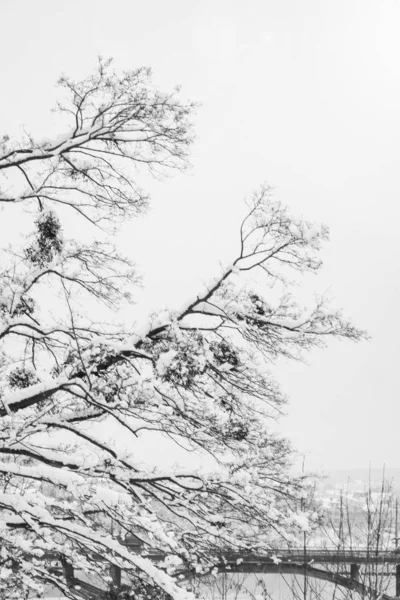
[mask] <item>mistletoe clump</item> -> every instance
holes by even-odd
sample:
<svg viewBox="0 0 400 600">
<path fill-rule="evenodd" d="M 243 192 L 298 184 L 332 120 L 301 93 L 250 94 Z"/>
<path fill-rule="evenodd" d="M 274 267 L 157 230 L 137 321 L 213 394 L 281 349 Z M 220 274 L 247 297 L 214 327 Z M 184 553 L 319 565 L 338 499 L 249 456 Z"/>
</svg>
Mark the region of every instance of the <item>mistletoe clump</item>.
<svg viewBox="0 0 400 600">
<path fill-rule="evenodd" d="M 221 341 L 219 342 L 210 344 L 210 349 L 212 353 L 215 364 L 220 367 L 224 366 L 232 369 L 236 369 L 239 367 L 240 363 L 239 357 L 237 351 L 230 344 L 225 341 Z"/>
<path fill-rule="evenodd" d="M 250 430 L 248 425 L 244 422 L 238 419 L 233 419 L 228 422 L 225 431 L 226 439 L 230 439 L 241 442 L 247 439 Z"/>
<path fill-rule="evenodd" d="M 199 334 L 195 333 L 184 338 L 178 341 L 176 347 L 165 352 L 160 353 L 157 363 L 157 371 L 162 377 L 164 381 L 172 383 L 173 385 L 180 386 L 187 389 L 194 385 L 198 377 L 202 375 L 206 370 L 212 357 L 212 354 L 206 340 Z"/>
<path fill-rule="evenodd" d="M 30 369 L 21 366 L 16 368 L 8 374 L 8 383 L 11 389 L 22 389 L 27 388 L 34 384 L 38 383 L 38 378 L 35 372 Z"/>
<path fill-rule="evenodd" d="M 63 245 L 61 237 L 61 225 L 57 216 L 51 211 L 47 211 L 41 215 L 35 222 L 37 229 L 35 242 L 26 250 L 26 257 L 33 265 L 41 267 L 51 262 L 55 257 L 61 253 Z"/>
</svg>

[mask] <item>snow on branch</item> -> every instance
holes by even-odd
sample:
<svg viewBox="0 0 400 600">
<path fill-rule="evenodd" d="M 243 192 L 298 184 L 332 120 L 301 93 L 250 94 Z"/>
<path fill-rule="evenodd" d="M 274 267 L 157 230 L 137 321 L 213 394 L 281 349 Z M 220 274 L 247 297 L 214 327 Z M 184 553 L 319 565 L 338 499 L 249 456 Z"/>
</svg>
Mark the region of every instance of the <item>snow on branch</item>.
<svg viewBox="0 0 400 600">
<path fill-rule="evenodd" d="M 37 141 L 29 139 L 26 144 L 13 142 L 6 135 L 0 145 L 0 172 L 6 176 L 11 169 L 17 168 L 21 175 L 20 187 L 15 196 L 0 194 L 0 202 L 37 202 L 39 206 L 54 204 L 66 205 L 94 222 L 110 221 L 140 212 L 146 206 L 147 198 L 128 172 L 131 164 L 142 165 L 154 172 L 172 168 L 184 168 L 187 162 L 187 151 L 192 139 L 190 121 L 194 108 L 194 104 L 182 104 L 177 97 L 177 93 L 163 94 L 153 89 L 150 79 L 151 75 L 149 68 L 120 73 L 113 70 L 111 62 L 100 59 L 97 70 L 85 80 L 76 83 L 67 77 L 60 78 L 59 84 L 66 94 L 65 100 L 58 105 L 58 109 L 68 117 L 71 123 L 70 131 L 58 139 Z"/>
</svg>

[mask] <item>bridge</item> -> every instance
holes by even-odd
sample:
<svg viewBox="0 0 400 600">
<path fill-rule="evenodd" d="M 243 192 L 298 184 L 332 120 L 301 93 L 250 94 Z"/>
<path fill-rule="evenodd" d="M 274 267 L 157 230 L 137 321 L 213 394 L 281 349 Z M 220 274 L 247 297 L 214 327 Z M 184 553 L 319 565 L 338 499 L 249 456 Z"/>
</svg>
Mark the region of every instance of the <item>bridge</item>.
<svg viewBox="0 0 400 600">
<path fill-rule="evenodd" d="M 324 564 L 355 564 L 359 565 L 372 564 L 386 564 L 395 565 L 400 564 L 400 551 L 392 550 L 381 550 L 361 549 L 315 548 L 304 548 L 280 549 L 269 550 L 270 556 L 275 556 L 284 563 L 294 562 Z"/>
<path fill-rule="evenodd" d="M 278 548 L 269 551 L 269 556 L 240 553 L 231 553 L 225 556 L 216 566 L 218 573 L 290 574 L 306 576 L 326 581 L 357 592 L 362 596 L 366 595 L 372 599 L 393 600 L 392 596 L 380 593 L 364 584 L 360 580 L 360 569 L 362 565 L 394 565 L 393 575 L 396 582 L 396 597 L 400 596 L 400 552 L 392 551 L 374 551 L 363 549 L 310 548 L 304 549 L 294 548 L 290 549 Z M 109 597 L 107 590 L 101 589 L 76 577 L 72 565 L 62 562 L 62 569 L 68 586 L 79 589 L 79 594 L 86 600 L 97 600 Z M 156 563 L 162 562 L 165 558 L 165 553 L 154 551 L 144 552 L 138 543 L 128 543 L 125 545 L 133 552 L 138 553 Z M 115 565 L 110 565 L 110 574 L 112 581 L 111 587 L 115 592 L 122 587 L 122 576 L 121 569 Z M 350 565 L 349 573 L 345 575 L 326 570 L 319 566 L 324 564 Z M 182 580 L 189 581 L 200 576 L 187 569 L 183 569 L 178 573 Z M 55 560 L 55 556 L 47 557 Z"/>
</svg>

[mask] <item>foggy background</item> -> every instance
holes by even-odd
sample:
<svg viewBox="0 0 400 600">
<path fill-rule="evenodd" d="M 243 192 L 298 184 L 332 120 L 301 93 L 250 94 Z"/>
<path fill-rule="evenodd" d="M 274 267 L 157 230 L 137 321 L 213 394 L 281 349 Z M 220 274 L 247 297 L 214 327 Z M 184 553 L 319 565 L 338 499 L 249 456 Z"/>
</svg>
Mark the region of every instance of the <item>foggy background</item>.
<svg viewBox="0 0 400 600">
<path fill-rule="evenodd" d="M 304 287 L 320 293 L 327 291 L 357 326 L 368 330 L 372 341 L 356 344 L 331 342 L 328 349 L 309 354 L 307 364 L 279 363 L 275 373 L 290 401 L 279 429 L 289 437 L 300 456 L 306 454 L 306 468 L 343 469 L 400 465 L 398 370 L 400 329 L 398 313 L 400 289 L 398 236 L 400 184 L 399 134 L 400 130 L 400 3 L 386 0 L 256 0 L 148 1 L 124 0 L 57 3 L 51 0 L 22 1 L 3 0 L 0 7 L 0 61 L 1 67 L 0 132 L 20 136 L 21 125 L 37 136 L 58 135 L 50 111 L 56 98 L 55 81 L 63 72 L 77 79 L 87 76 L 95 67 L 97 54 L 115 58 L 116 68 L 153 67 L 155 85 L 166 91 L 180 83 L 183 97 L 200 103 L 195 120 L 196 141 L 191 153 L 191 170 L 159 182 L 142 182 L 153 193 L 150 215 L 125 226 L 120 242 L 144 275 L 145 292 L 138 292 L 137 306 L 132 307 L 132 322 L 146 308 L 178 305 L 219 270 L 219 263 L 233 258 L 238 242 L 238 228 L 245 211 L 243 198 L 265 181 L 275 188 L 275 197 L 291 207 L 292 213 L 329 225 L 332 239 L 323 252 L 324 266 L 319 276 L 305 278 Z"/>
</svg>

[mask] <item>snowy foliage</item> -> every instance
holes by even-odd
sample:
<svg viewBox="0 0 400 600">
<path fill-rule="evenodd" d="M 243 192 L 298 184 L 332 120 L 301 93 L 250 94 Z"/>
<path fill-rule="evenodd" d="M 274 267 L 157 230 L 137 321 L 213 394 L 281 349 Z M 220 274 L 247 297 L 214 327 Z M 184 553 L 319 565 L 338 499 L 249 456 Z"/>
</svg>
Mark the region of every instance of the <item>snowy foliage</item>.
<svg viewBox="0 0 400 600">
<path fill-rule="evenodd" d="M 32 233 L 22 246 L 1 249 L 0 294 L 0 538 L 0 597 L 23 598 L 29 593 L 39 595 L 44 584 L 52 583 L 71 599 L 81 597 L 79 587 L 65 577 L 65 565 L 98 577 L 108 586 L 110 564 L 122 568 L 140 597 L 170 597 L 183 600 L 192 596 L 174 575 L 210 572 L 226 553 L 234 551 L 267 553 L 277 540 L 288 539 L 307 526 L 296 502 L 303 495 L 301 482 L 289 477 L 290 445 L 268 428 L 284 400 L 270 373 L 271 363 L 279 357 L 296 357 L 330 337 L 358 339 L 363 335 L 321 299 L 311 311 L 298 306 L 286 282 L 289 272 L 316 272 L 320 265 L 318 251 L 328 232 L 291 217 L 286 208 L 274 201 L 267 187 L 259 189 L 248 202 L 248 213 L 240 228 L 240 245 L 230 267 L 194 300 L 158 324 L 144 323 L 140 334 L 114 326 L 112 316 L 129 297 L 137 280 L 128 260 L 120 256 L 107 239 L 86 245 L 64 235 L 62 221 L 66 207 L 78 214 L 83 223 L 116 225 L 118 218 L 142 212 L 147 199 L 131 174 L 143 163 L 152 170 L 184 166 L 191 135 L 188 119 L 193 107 L 183 105 L 173 96 L 152 90 L 147 69 L 117 75 L 108 62 L 100 61 L 97 72 L 82 83 L 60 80 L 68 95 L 61 109 L 71 116 L 71 131 L 59 140 L 18 142 L 3 137 L 0 158 L 1 190 L 7 190 L 11 172 L 20 174 L 18 194 L 0 191 L 2 205 L 23 204 L 32 216 Z M 108 440 L 114 426 L 123 427 L 133 440 L 150 431 L 189 452 L 198 451 L 212 458 L 213 468 L 145 469 L 128 446 L 123 453 Z M 131 532 L 143 541 L 143 550 L 157 549 L 168 557 L 161 565 L 131 551 L 122 541 Z M 284 290 L 279 300 L 272 301 L 268 295 L 274 282 Z M 121 590 L 121 597 L 129 596 L 129 587 Z M 104 310 L 108 318 L 94 320 Z"/>
</svg>

